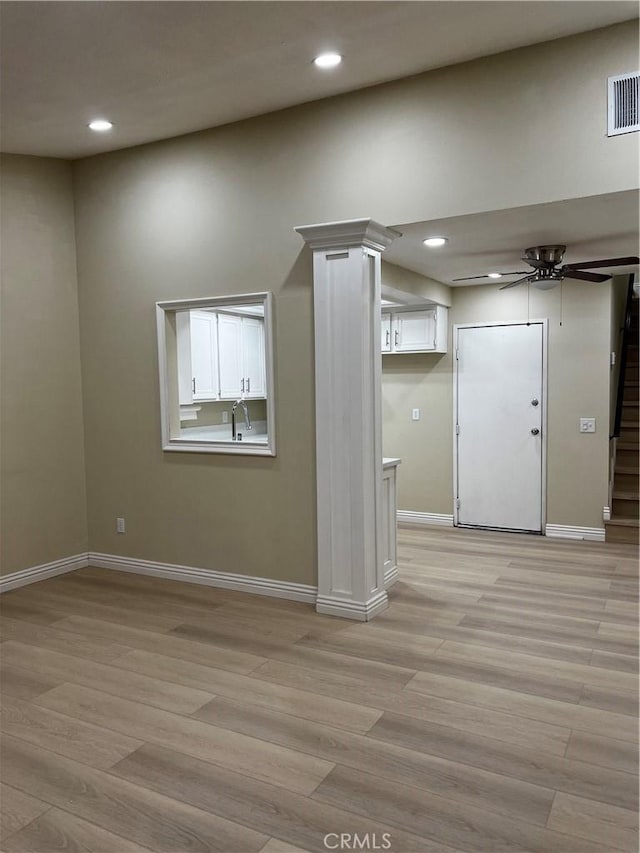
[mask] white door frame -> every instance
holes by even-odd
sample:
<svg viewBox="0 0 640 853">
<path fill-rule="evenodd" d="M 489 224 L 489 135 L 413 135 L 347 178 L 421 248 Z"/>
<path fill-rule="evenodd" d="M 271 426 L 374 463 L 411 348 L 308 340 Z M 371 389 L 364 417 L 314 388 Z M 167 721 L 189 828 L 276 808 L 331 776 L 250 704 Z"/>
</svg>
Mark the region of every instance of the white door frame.
<svg viewBox="0 0 640 853">
<path fill-rule="evenodd" d="M 547 446 L 548 410 L 548 318 L 525 321 L 516 320 L 510 321 L 482 322 L 453 324 L 453 352 L 454 368 L 452 372 L 453 390 L 453 415 L 452 432 L 453 454 L 453 510 L 454 526 L 458 526 L 459 517 L 458 498 L 458 469 L 457 436 L 456 430 L 458 407 L 458 333 L 460 329 L 471 328 L 482 328 L 502 326 L 529 325 L 542 324 L 542 399 L 541 428 L 542 432 L 541 457 L 541 535 L 545 535 L 546 527 L 547 499 Z"/>
</svg>

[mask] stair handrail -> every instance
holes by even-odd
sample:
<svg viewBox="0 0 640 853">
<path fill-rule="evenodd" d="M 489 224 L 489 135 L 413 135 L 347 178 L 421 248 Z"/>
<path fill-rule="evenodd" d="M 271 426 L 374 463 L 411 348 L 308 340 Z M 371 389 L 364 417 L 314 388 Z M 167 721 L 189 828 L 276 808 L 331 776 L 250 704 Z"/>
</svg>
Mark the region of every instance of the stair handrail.
<svg viewBox="0 0 640 853">
<path fill-rule="evenodd" d="M 620 438 L 623 407 L 625 377 L 627 364 L 627 353 L 631 332 L 631 327 L 635 274 L 630 274 L 628 278 L 628 284 L 624 320 L 620 362 L 620 368 L 618 376 L 618 383 L 615 416 L 613 432 L 609 439 Z"/>
</svg>

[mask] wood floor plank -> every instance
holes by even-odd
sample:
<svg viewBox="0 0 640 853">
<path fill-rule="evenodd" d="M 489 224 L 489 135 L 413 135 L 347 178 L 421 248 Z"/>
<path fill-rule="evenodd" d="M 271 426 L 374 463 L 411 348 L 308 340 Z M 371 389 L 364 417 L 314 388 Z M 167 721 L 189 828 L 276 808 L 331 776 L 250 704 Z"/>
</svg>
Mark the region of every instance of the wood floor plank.
<svg viewBox="0 0 640 853">
<path fill-rule="evenodd" d="M 50 804 L 37 799 L 30 795 L 14 788 L 4 783 L 0 783 L 0 842 L 4 840 L 21 829 L 43 813 L 50 809 Z"/>
<path fill-rule="evenodd" d="M 390 853 L 457 853 L 451 846 L 428 840 L 385 824 L 377 817 L 364 819 L 344 809 L 345 802 L 336 807 L 323 804 L 312 799 L 207 763 L 149 743 L 114 767 L 112 772 L 132 782 L 252 828 L 314 853 L 326 853 L 325 836 L 333 831 L 375 835 L 380 840 L 385 832 L 392 834 Z"/>
<path fill-rule="evenodd" d="M 42 673 L 59 681 L 80 684 L 161 708 L 180 713 L 190 713 L 211 699 L 213 694 L 136 674 L 111 666 L 86 660 L 11 641 L 3 643 L 2 658 L 10 665 Z"/>
<path fill-rule="evenodd" d="M 236 648 L 228 648 L 195 642 L 181 638 L 174 634 L 159 634 L 132 628 L 81 616 L 70 616 L 55 625 L 59 629 L 94 638 L 100 638 L 123 642 L 131 648 L 142 649 L 227 670 L 247 674 L 266 661 L 265 657 L 240 651 Z"/>
<path fill-rule="evenodd" d="M 628 742 L 605 736 L 601 736 L 583 732 L 572 732 L 566 752 L 567 758 L 638 775 L 639 763 L 637 746 Z"/>
<path fill-rule="evenodd" d="M 555 850 L 564 853 L 589 853 L 606 849 L 586 842 L 575 842 L 569 836 L 563 848 L 558 846 L 543 828 L 504 817 L 497 819 L 483 810 L 467 806 L 463 812 L 449 800 L 403 785 L 389 786 L 383 779 L 338 765 L 311 797 L 316 800 L 335 806 L 346 803 L 347 808 L 365 817 L 381 819 L 392 826 L 402 827 L 422 836 L 467 850 L 491 852 L 509 850 L 524 850 L 545 853 Z"/>
<path fill-rule="evenodd" d="M 41 672 L 36 672 L 11 666 L 1 660 L 0 665 L 0 688 L 5 695 L 27 700 L 47 691 L 60 684 L 62 680 L 49 677 Z"/>
<path fill-rule="evenodd" d="M 88 724 L 32 703 L 6 696 L 0 698 L 0 725 L 2 732 L 94 767 L 106 769 L 141 746 L 143 741 L 97 726 Z"/>
<path fill-rule="evenodd" d="M 268 839 L 267 835 L 224 819 L 219 816 L 163 795 L 100 770 L 96 770 L 5 735 L 2 745 L 2 775 L 10 785 L 111 832 L 117 826 L 118 835 L 158 853 L 175 853 L 179 851 L 217 851 L 221 853 L 248 853 L 260 850 Z"/>
<path fill-rule="evenodd" d="M 634 692 L 589 686 L 584 686 L 582 695 L 580 699 L 580 704 L 613 712 L 619 714 L 625 714 L 637 720 L 639 703 L 637 690 Z"/>
<path fill-rule="evenodd" d="M 616 731 L 617 737 L 635 742 L 638 738 L 638 728 L 635 720 L 625 715 L 543 697 L 516 693 L 501 688 L 478 684 L 464 683 L 457 679 L 419 671 L 407 686 L 406 691 L 416 691 L 432 697 L 438 697 L 478 705 L 520 717 L 556 725 L 561 727 L 598 733 L 607 729 Z"/>
<path fill-rule="evenodd" d="M 0 611 L 3 618 L 11 618 L 37 625 L 49 625 L 60 619 L 62 614 L 50 607 L 44 607 L 32 604 L 20 597 L 16 596 L 15 590 L 3 594 L 0 600 Z"/>
<path fill-rule="evenodd" d="M 586 684 L 631 692 L 636 690 L 638 685 L 637 674 L 622 672 L 604 667 L 552 659 L 506 650 L 499 651 L 466 643 L 458 643 L 446 640 L 435 653 L 436 658 L 494 665 L 521 673 L 528 673 L 534 676 L 551 676 L 580 685 Z"/>
<path fill-rule="evenodd" d="M 149 849 L 105 830 L 68 812 L 52 807 L 47 813 L 37 818 L 24 828 L 6 840 L 4 845 L 7 853 L 54 853 L 59 850 L 68 853 L 146 853 Z"/>
<path fill-rule="evenodd" d="M 557 793 L 548 823 L 550 829 L 581 839 L 597 842 L 606 846 L 635 853 L 638 849 L 638 813 L 563 793 Z"/>
<path fill-rule="evenodd" d="M 598 667 L 602 667 L 623 672 L 628 672 L 638 676 L 638 657 L 634 655 L 624 654 L 617 654 L 600 651 L 594 651 L 590 658 L 590 665 Z"/>
<path fill-rule="evenodd" d="M 185 613 L 183 609 L 175 613 L 175 606 L 168 602 L 163 604 L 160 612 L 150 610 L 150 604 L 141 597 L 140 603 L 130 597 L 116 604 L 107 604 L 102 596 L 95 596 L 100 600 L 93 600 L 83 595 L 84 589 L 80 588 L 80 594 L 73 588 L 60 589 L 54 586 L 55 591 L 38 589 L 39 584 L 32 589 L 28 587 L 25 592 L 25 599 L 30 602 L 43 604 L 46 602 L 59 613 L 58 619 L 81 612 L 84 616 L 136 627 L 142 629 L 163 632 L 169 630 L 184 621 Z M 82 601 L 82 608 L 78 606 Z"/>
<path fill-rule="evenodd" d="M 39 697 L 38 704 L 63 714 L 77 715 L 79 719 L 150 742 L 256 777 L 299 793 L 310 794 L 334 766 L 331 762 L 275 745 L 266 741 L 234 733 L 201 721 L 129 701 L 76 685 L 63 685 Z"/>
<path fill-rule="evenodd" d="M 272 838 L 267 843 L 260 853 L 309 853 L 309 851 L 304 851 L 302 848 L 296 847 L 280 840 Z"/>
<path fill-rule="evenodd" d="M 284 643 L 264 642 L 254 639 L 234 635 L 231 639 L 214 627 L 195 626 L 184 624 L 170 633 L 200 642 L 210 642 L 215 645 L 232 642 L 234 647 L 253 654 L 261 649 L 263 654 L 270 659 L 279 660 L 301 666 L 307 666 L 321 671 L 325 670 L 401 686 L 407 683 L 415 675 L 415 670 L 374 660 L 357 659 L 341 654 L 296 645 L 292 646 Z"/>
<path fill-rule="evenodd" d="M 634 779 L 628 773 L 618 772 L 594 765 L 508 744 L 492 738 L 478 736 L 396 714 L 385 713 L 367 736 L 459 762 L 551 789 L 575 794 L 630 809 L 637 808 L 638 794 Z"/>
<path fill-rule="evenodd" d="M 553 791 L 464 765 L 429 756 L 326 726 L 321 726 L 262 708 L 254 708 L 217 697 L 197 712 L 196 717 L 224 728 L 275 743 L 365 772 L 372 773 L 386 779 L 392 788 L 395 783 L 405 784 L 448 797 L 464 808 L 468 805 L 544 826 L 548 817 L 553 799 Z"/>
<path fill-rule="evenodd" d="M 250 695 L 252 703 L 306 719 L 348 730 L 363 733 L 369 730 L 383 713 L 376 709 L 334 698 L 251 678 L 247 676 L 149 652 L 135 650 L 118 659 L 114 665 L 156 678 L 164 678 L 176 683 L 196 688 L 242 702 Z"/>
<path fill-rule="evenodd" d="M 315 671 L 275 661 L 269 661 L 254 672 L 253 677 L 291 686 L 296 685 L 301 688 L 324 695 L 341 696 L 351 701 L 372 707 L 429 721 L 437 724 L 493 737 L 518 745 L 527 744 L 530 748 L 563 756 L 569 736 L 569 729 L 554 725 L 521 718 L 472 705 L 424 695 L 410 690 L 392 690 L 367 682 L 324 671 Z"/>
<path fill-rule="evenodd" d="M 130 650 L 127 646 L 108 641 L 92 640 L 74 633 L 65 632 L 49 626 L 37 626 L 10 618 L 4 617 L 0 629 L 3 640 L 13 640 L 30 645 L 40 646 L 46 649 L 89 659 L 104 663 L 108 663 Z"/>
<path fill-rule="evenodd" d="M 459 622 L 459 627 L 491 631 L 491 632 L 530 638 L 546 642 L 559 643 L 566 642 L 571 645 L 585 648 L 624 654 L 633 651 L 633 644 L 599 636 L 594 629 L 581 629 L 553 627 L 531 623 L 521 619 L 513 620 L 493 618 L 489 619 L 472 616 L 467 616 Z"/>
<path fill-rule="evenodd" d="M 358 635 L 350 634 L 345 630 L 328 634 L 310 631 L 297 641 L 296 645 L 328 651 L 350 656 L 387 663 L 407 669 L 420 670 L 432 653 L 441 645 L 442 641 L 434 638 L 413 637 L 409 635 L 395 638 L 393 642 L 378 638 L 375 634 L 362 632 Z"/>
</svg>

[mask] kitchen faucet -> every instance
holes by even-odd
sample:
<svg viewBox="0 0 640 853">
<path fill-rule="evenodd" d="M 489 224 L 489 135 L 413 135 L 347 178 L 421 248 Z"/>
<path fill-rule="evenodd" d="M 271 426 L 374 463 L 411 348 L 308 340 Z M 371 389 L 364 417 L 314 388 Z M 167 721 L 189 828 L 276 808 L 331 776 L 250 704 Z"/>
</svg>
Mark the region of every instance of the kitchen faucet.
<svg viewBox="0 0 640 853">
<path fill-rule="evenodd" d="M 252 426 L 246 402 L 242 399 L 237 399 L 232 407 L 231 420 L 232 418 L 232 440 L 236 441 L 236 410 L 238 406 L 242 407 L 244 411 L 245 426 L 247 430 L 251 430 Z"/>
</svg>

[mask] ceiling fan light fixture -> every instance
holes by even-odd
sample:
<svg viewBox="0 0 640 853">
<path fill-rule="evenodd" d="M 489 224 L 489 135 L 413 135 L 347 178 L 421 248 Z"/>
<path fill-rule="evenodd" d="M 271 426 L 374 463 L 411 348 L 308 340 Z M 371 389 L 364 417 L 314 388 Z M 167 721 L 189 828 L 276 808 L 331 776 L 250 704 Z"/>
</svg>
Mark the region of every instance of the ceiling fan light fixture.
<svg viewBox="0 0 640 853">
<path fill-rule="evenodd" d="M 543 291 L 547 291 L 552 289 L 563 280 L 563 276 L 547 276 L 543 277 L 536 277 L 531 280 L 531 284 L 537 289 Z"/>
<path fill-rule="evenodd" d="M 429 248 L 437 248 L 442 246 L 447 243 L 447 238 L 440 236 L 431 236 L 433 237 L 426 238 L 423 242 L 424 245 Z"/>
</svg>

